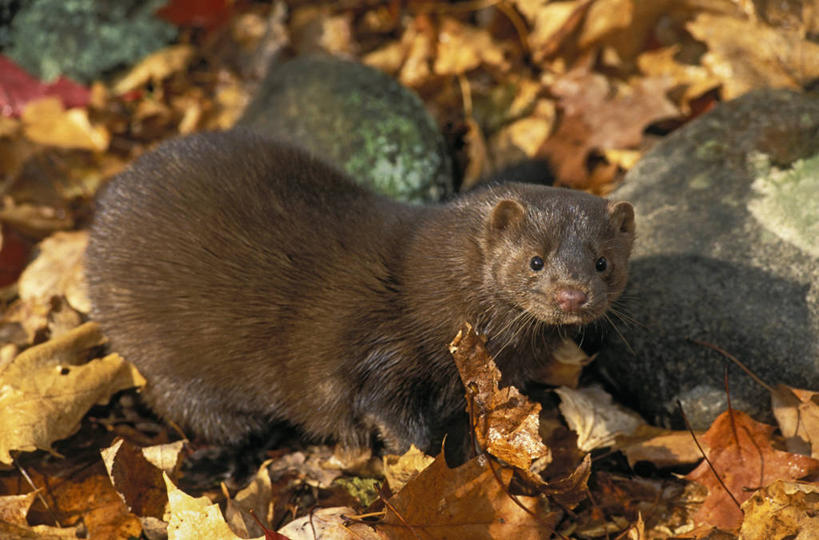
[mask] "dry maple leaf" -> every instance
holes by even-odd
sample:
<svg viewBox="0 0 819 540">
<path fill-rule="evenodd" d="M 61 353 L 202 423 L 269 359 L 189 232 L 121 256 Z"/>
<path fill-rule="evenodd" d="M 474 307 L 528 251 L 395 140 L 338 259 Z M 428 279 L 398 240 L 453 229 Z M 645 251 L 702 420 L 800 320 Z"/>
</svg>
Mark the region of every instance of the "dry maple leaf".
<svg viewBox="0 0 819 540">
<path fill-rule="evenodd" d="M 728 411 L 721 414 L 702 437 L 703 442 L 709 446 L 708 458 L 724 483 L 725 487 L 716 479 L 708 463 L 704 461 L 685 477 L 707 487 L 710 492 L 694 518 L 698 524 L 717 527 L 727 530 L 736 530 L 742 522 L 742 513 L 731 497 L 740 503 L 750 498 L 755 490 L 762 488 L 778 480 L 794 480 L 819 471 L 819 461 L 809 457 L 776 450 L 771 446 L 771 436 L 775 428 L 755 421 L 742 411 Z"/>
<path fill-rule="evenodd" d="M 819 483 L 802 483 L 779 480 L 768 486 L 759 490 L 741 506 L 745 516 L 738 537 L 743 540 L 760 539 L 775 539 L 793 538 L 797 540 L 807 540 L 819 534 Z"/>
<path fill-rule="evenodd" d="M 95 404 L 106 404 L 113 393 L 126 388 L 143 385 L 145 381 L 134 367 L 115 354 L 80 365 L 74 365 L 83 360 L 88 349 L 103 342 L 97 324 L 89 322 L 58 338 L 25 350 L 0 372 L 0 435 L 0 462 L 11 463 L 11 450 L 50 450 L 53 442 L 71 435 L 79 428 L 82 417 Z"/>
<path fill-rule="evenodd" d="M 560 98 L 560 104 L 565 113 L 556 133 L 545 143 L 542 150 L 556 165 L 559 179 L 573 186 L 580 187 L 586 186 L 588 174 L 586 163 L 590 152 L 594 150 L 602 152 L 613 149 L 625 149 L 635 147 L 643 140 L 643 130 L 650 124 L 661 119 L 673 118 L 679 115 L 677 108 L 666 98 L 665 93 L 673 84 L 669 77 L 637 78 L 624 85 L 614 88 L 603 75 L 589 71 L 588 65 L 581 65 L 555 81 L 550 87 L 552 92 Z"/>
<path fill-rule="evenodd" d="M 723 84 L 722 95 L 723 99 L 732 99 L 752 89 L 765 86 L 798 88 L 807 82 L 819 77 L 819 45 L 803 37 L 798 30 L 786 28 L 775 28 L 760 21 L 744 20 L 734 17 L 703 12 L 685 26 L 696 39 L 705 42 L 709 50 L 703 58 L 702 63 Z"/>
<path fill-rule="evenodd" d="M 513 386 L 499 387 L 501 374 L 485 347 L 485 338 L 476 334 L 471 325 L 466 323 L 449 346 L 462 380 L 467 390 L 467 402 L 475 405 L 475 410 L 470 412 L 475 422 L 474 429 L 478 444 L 488 452 L 527 473 L 533 465 L 540 470 L 551 461 L 551 453 L 541 440 L 539 433 L 539 415 L 542 405 L 530 401 Z M 476 391 L 470 396 L 472 387 Z"/>
<path fill-rule="evenodd" d="M 561 513 L 544 507 L 544 499 L 517 496 L 517 503 L 507 491 L 513 472 L 510 468 L 501 468 L 480 456 L 455 469 L 448 469 L 442 453 L 431 464 L 388 501 L 385 520 L 376 530 L 389 532 L 389 538 L 460 538 L 479 539 L 514 538 L 518 540 L 550 538 Z"/>
</svg>

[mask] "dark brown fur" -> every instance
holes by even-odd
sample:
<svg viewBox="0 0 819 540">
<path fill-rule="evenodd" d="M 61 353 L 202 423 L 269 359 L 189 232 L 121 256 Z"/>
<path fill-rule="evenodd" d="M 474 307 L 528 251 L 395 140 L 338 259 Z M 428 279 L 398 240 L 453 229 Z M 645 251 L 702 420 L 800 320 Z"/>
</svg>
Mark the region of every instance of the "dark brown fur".
<svg viewBox="0 0 819 540">
<path fill-rule="evenodd" d="M 115 178 L 102 197 L 88 248 L 88 271 L 94 318 L 101 322 L 115 349 L 136 364 L 148 380 L 144 398 L 159 414 L 214 441 L 235 442 L 279 419 L 294 423 L 313 436 L 337 440 L 349 446 L 367 445 L 379 436 L 390 450 L 403 450 L 411 443 L 428 450 L 440 441 L 446 425 L 464 412 L 464 390 L 446 347 L 465 320 L 490 336 L 489 344 L 508 382 L 521 385 L 547 360 L 559 334 L 599 318 L 624 287 L 634 228 L 632 208 L 576 191 L 512 183 L 483 189 L 446 204 L 426 207 L 403 205 L 367 192 L 327 165 L 293 148 L 242 131 L 196 135 L 164 144 Z M 559 287 L 574 287 L 589 295 L 588 305 L 577 313 L 564 313 L 553 297 Z M 546 266 L 537 273 L 529 267 L 532 256 L 541 255 Z M 604 255 L 610 263 L 606 272 L 595 271 L 595 261 Z"/>
</svg>

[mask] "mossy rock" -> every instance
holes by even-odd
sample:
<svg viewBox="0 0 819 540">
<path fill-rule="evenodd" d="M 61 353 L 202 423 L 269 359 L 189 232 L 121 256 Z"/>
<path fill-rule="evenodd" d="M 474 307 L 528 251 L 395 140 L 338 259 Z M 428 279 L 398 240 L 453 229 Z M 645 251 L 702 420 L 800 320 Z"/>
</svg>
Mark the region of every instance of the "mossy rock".
<svg viewBox="0 0 819 540">
<path fill-rule="evenodd" d="M 301 146 L 343 170 L 359 182 L 382 194 L 401 200 L 413 202 L 439 201 L 453 192 L 450 162 L 446 154 L 444 140 L 437 126 L 415 94 L 384 73 L 362 64 L 325 56 L 307 56 L 273 67 L 238 124 Z"/>
</svg>

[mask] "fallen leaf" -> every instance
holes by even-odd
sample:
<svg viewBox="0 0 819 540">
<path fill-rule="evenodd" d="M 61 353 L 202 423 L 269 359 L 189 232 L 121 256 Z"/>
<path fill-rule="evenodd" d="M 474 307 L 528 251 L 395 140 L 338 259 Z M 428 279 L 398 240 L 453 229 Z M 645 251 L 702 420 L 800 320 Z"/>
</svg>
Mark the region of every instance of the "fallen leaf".
<svg viewBox="0 0 819 540">
<path fill-rule="evenodd" d="M 485 337 L 477 335 L 468 322 L 462 328 L 449 347 L 467 392 L 467 402 L 474 404 L 474 430 L 477 441 L 481 448 L 509 464 L 527 472 L 534 466 L 536 473 L 552 460 L 550 452 L 541 440 L 539 433 L 539 415 L 542 405 L 530 401 L 513 386 L 499 387 L 501 374 L 485 347 Z"/>
<path fill-rule="evenodd" d="M 57 232 L 39 244 L 39 255 L 23 272 L 18 283 L 20 297 L 24 302 L 48 304 L 53 296 L 64 296 L 72 307 L 83 313 L 90 312 L 90 304 L 84 274 L 84 260 L 88 237 L 88 231 L 77 231 L 75 232 Z"/>
<path fill-rule="evenodd" d="M 0 418 L 0 463 L 12 463 L 11 450 L 30 451 L 40 449 L 51 451 L 51 443 L 74 433 L 79 427 L 81 419 L 92 405 L 107 403 L 113 393 L 126 388 L 144 385 L 144 380 L 135 368 L 115 354 L 80 365 L 75 365 L 89 348 L 102 342 L 96 323 L 87 323 L 62 336 L 30 348 L 19 354 L 0 374 L 0 408 L 4 413 Z"/>
<path fill-rule="evenodd" d="M 628 149 L 638 146 L 643 138 L 643 130 L 653 122 L 678 116 L 678 109 L 665 97 L 665 91 L 672 86 L 671 78 L 637 78 L 613 88 L 603 75 L 589 71 L 588 66 L 583 65 L 557 79 L 551 86 L 551 91 L 560 98 L 559 102 L 565 114 L 556 132 L 544 145 L 542 150 L 556 165 L 558 179 L 575 187 L 587 187 L 589 182 L 586 161 L 593 150 L 602 152 L 613 149 Z"/>
<path fill-rule="evenodd" d="M 702 65 L 679 63 L 675 58 L 681 48 L 680 44 L 644 52 L 637 59 L 639 68 L 644 75 L 651 77 L 669 77 L 677 85 L 686 87 L 680 101 L 682 112 L 687 114 L 690 110 L 690 101 L 719 86 L 723 82 Z"/>
<path fill-rule="evenodd" d="M 732 99 L 757 87 L 779 87 L 800 88 L 806 83 L 819 77 L 819 45 L 805 38 L 798 30 L 783 27 L 775 28 L 761 21 L 745 20 L 735 17 L 701 12 L 685 26 L 693 36 L 707 45 L 709 52 L 704 55 L 702 63 L 714 77 L 722 82 L 722 96 L 724 100 Z"/>
<path fill-rule="evenodd" d="M 728 411 L 721 414 L 702 437 L 702 441 L 710 448 L 707 454 L 711 463 L 724 482 L 725 488 L 716 479 L 708 464 L 704 461 L 685 477 L 708 487 L 708 496 L 695 516 L 695 520 L 699 525 L 714 526 L 731 531 L 738 529 L 742 522 L 742 513 L 732 499 L 731 494 L 740 504 L 750 498 L 754 491 L 769 485 L 774 481 L 799 479 L 809 474 L 819 471 L 819 461 L 808 457 L 776 450 L 771 446 L 771 436 L 775 428 L 755 421 L 742 411 Z"/>
<path fill-rule="evenodd" d="M 7 117 L 20 115 L 30 101 L 35 101 L 46 96 L 52 96 L 59 99 L 63 106 L 70 108 L 87 106 L 90 98 L 89 89 L 62 76 L 52 83 L 46 84 L 38 80 L 25 71 L 7 57 L 0 55 L 0 116 Z"/>
<path fill-rule="evenodd" d="M 512 469 L 502 468 L 479 456 L 454 469 L 449 469 L 442 454 L 388 501 L 386 516 L 382 524 L 376 526 L 376 530 L 387 532 L 390 538 L 461 538 L 477 539 L 503 538 L 530 539 L 550 537 L 562 512 L 550 510 L 544 498 L 517 496 L 517 501 L 529 511 L 522 509 L 507 491 L 513 474 Z"/>
<path fill-rule="evenodd" d="M 204 538 L 217 538 L 221 540 L 241 540 L 227 524 L 217 504 L 213 503 L 206 497 L 194 498 L 177 488 L 166 474 L 162 473 L 166 485 L 168 501 L 168 509 L 165 517 L 168 524 L 168 540 L 184 540 Z M 265 537 L 260 535 L 259 540 Z"/>
<path fill-rule="evenodd" d="M 25 136 L 32 141 L 42 144 L 64 148 L 81 149 L 102 152 L 108 148 L 111 136 L 107 129 L 102 125 L 92 125 L 89 119 L 87 111 L 81 108 L 64 109 L 62 102 L 57 97 L 45 97 L 28 104 L 22 113 L 21 119 Z"/>
<path fill-rule="evenodd" d="M 433 457 L 427 455 L 412 444 L 410 449 L 401 456 L 395 455 L 383 455 L 384 473 L 388 485 L 393 493 L 397 493 L 410 480 L 434 461 Z"/>
<path fill-rule="evenodd" d="M 539 63 L 556 52 L 563 43 L 580 25 L 583 21 L 591 0 L 556 1 L 540 0 L 514 0 L 514 4 L 529 21 L 532 29 L 528 36 L 529 45 L 532 51 L 534 62 Z"/>
<path fill-rule="evenodd" d="M 509 65 L 505 58 L 505 52 L 486 30 L 463 24 L 451 17 L 445 17 L 441 22 L 438 35 L 436 56 L 433 69 L 437 75 L 456 75 L 465 73 L 482 65 L 490 66 L 501 71 L 507 70 Z"/>
<path fill-rule="evenodd" d="M 277 531 L 282 537 L 291 540 L 314 540 L 318 538 L 325 540 L 390 540 L 395 537 L 378 530 L 373 530 L 372 525 L 361 523 L 350 523 L 348 517 L 356 515 L 356 511 L 349 507 L 319 508 L 308 515 L 292 521 Z"/>
<path fill-rule="evenodd" d="M 578 47 L 584 49 L 603 39 L 609 34 L 617 30 L 628 28 L 632 23 L 635 9 L 634 0 L 596 0 L 590 4 L 577 40 Z"/>
<path fill-rule="evenodd" d="M 588 488 L 587 484 L 591 473 L 591 454 L 586 454 L 583 460 L 568 477 L 549 480 L 544 492 L 546 494 L 563 507 L 571 509 L 588 497 Z"/>
<path fill-rule="evenodd" d="M 358 47 L 353 36 L 352 24 L 353 20 L 352 13 L 337 13 L 325 6 L 308 5 L 301 6 L 294 10 L 290 18 L 290 27 L 292 35 L 292 45 L 300 55 L 321 53 L 342 56 L 351 56 L 356 52 Z"/>
<path fill-rule="evenodd" d="M 16 495 L 0 497 L 0 521 L 7 523 L 26 526 L 28 525 L 26 517 L 30 507 L 37 495 L 36 490 L 23 495 Z"/>
<path fill-rule="evenodd" d="M 777 539 L 792 538 L 796 540 L 806 540 L 813 537 L 819 530 L 819 483 L 803 483 L 778 480 L 766 487 L 758 490 L 741 506 L 744 517 L 739 533 L 739 539 Z"/>
<path fill-rule="evenodd" d="M 232 530 L 245 537 L 264 535 L 263 531 L 249 513 L 254 512 L 258 519 L 268 526 L 272 523 L 274 515 L 274 504 L 273 493 L 269 470 L 272 459 L 268 459 L 261 464 L 257 472 L 248 485 L 241 490 L 232 498 L 228 498 L 225 514 L 226 519 Z"/>
<path fill-rule="evenodd" d="M 418 87 L 428 81 L 432 74 L 431 62 L 434 56 L 436 35 L 434 27 L 430 19 L 425 15 L 419 15 L 413 19 L 404 32 L 401 39 L 402 44 L 406 47 L 406 55 L 398 76 L 399 81 L 409 87 Z"/>
<path fill-rule="evenodd" d="M 34 485 L 47 487 L 40 492 L 48 506 L 48 510 L 35 507 L 30 512 L 29 519 L 55 521 L 64 526 L 73 526 L 81 520 L 87 530 L 85 538 L 134 538 L 140 536 L 141 528 L 138 519 L 128 510 L 118 494 L 111 484 L 101 460 L 97 460 L 77 469 L 66 462 L 66 469 L 55 476 L 45 476 L 35 469 L 30 469 L 29 473 Z"/>
<path fill-rule="evenodd" d="M 586 453 L 594 449 L 613 445 L 618 436 L 631 434 L 644 422 L 637 414 L 613 402 L 612 397 L 597 385 L 575 390 L 565 387 L 554 389 L 561 399 L 560 409 L 570 428 L 578 434 L 577 447 Z"/>
<path fill-rule="evenodd" d="M 811 391 L 792 388 L 779 384 L 771 394 L 773 412 L 786 443 L 788 451 L 805 455 L 809 455 L 815 459 L 819 459 L 819 393 Z"/>
<path fill-rule="evenodd" d="M 149 82 L 159 83 L 164 79 L 175 73 L 180 72 L 186 68 L 194 55 L 194 49 L 191 45 L 181 44 L 168 47 L 155 52 L 145 57 L 114 85 L 112 90 L 114 94 L 121 95 L 136 89 Z"/>
<path fill-rule="evenodd" d="M 702 459 L 702 455 L 689 431 L 673 431 L 644 424 L 639 426 L 631 434 L 618 436 L 614 447 L 624 453 L 628 461 L 629 466 L 633 467 L 638 461 L 647 461 L 660 468 L 677 466 L 695 463 Z M 703 433 L 695 433 L 699 441 Z"/>
<path fill-rule="evenodd" d="M 140 518 L 147 517 L 161 519 L 164 515 L 168 500 L 163 478 L 163 471 L 147 461 L 143 453 L 142 449 L 122 439 L 118 439 L 109 447 L 101 451 L 104 464 L 112 484 L 122 498 L 129 510 Z"/>
<path fill-rule="evenodd" d="M 539 383 L 557 386 L 567 386 L 571 388 L 576 388 L 583 368 L 594 360 L 594 356 L 589 356 L 571 339 L 566 338 L 562 340 L 552 355 L 551 361 L 540 371 L 531 378 Z"/>
</svg>

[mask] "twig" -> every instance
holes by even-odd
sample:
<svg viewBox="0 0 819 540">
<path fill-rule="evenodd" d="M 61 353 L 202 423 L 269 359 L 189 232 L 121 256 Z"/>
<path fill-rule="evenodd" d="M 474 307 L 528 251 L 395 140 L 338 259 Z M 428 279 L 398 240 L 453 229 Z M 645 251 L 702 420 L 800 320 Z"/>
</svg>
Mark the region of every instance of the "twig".
<svg viewBox="0 0 819 540">
<path fill-rule="evenodd" d="M 720 477 L 715 468 L 701 446 L 684 412 L 681 402 L 677 399 L 677 404 L 686 426 L 701 454 L 719 483 L 734 502 L 737 508 L 741 510 L 741 505 Z"/>
</svg>

